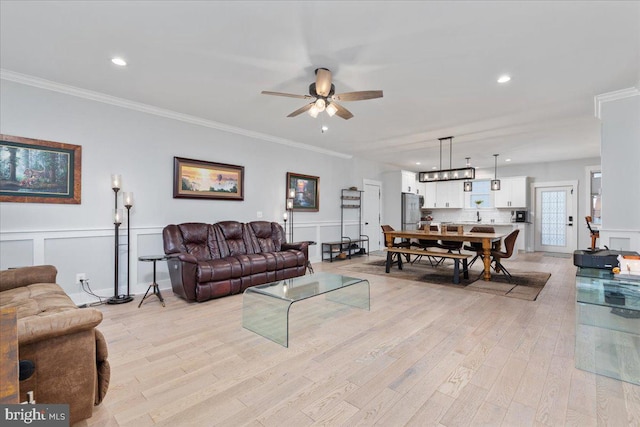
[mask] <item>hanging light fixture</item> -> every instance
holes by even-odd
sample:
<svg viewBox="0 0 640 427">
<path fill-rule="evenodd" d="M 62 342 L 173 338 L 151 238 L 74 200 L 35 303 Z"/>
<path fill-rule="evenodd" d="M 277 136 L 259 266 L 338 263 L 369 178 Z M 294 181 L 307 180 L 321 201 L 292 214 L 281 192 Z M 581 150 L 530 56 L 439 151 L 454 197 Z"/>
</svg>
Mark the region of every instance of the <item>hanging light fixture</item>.
<svg viewBox="0 0 640 427">
<path fill-rule="evenodd" d="M 491 182 L 491 190 L 494 191 L 499 191 L 500 189 L 500 180 L 497 179 L 497 158 L 500 154 L 494 154 L 495 161 L 494 178 Z"/>
<path fill-rule="evenodd" d="M 464 192 L 472 192 L 473 187 L 472 185 L 472 181 L 467 179 L 468 180 L 465 180 L 463 188 L 464 188 Z M 470 157 L 466 157 L 466 166 L 468 169 L 471 165 L 470 164 Z"/>
<path fill-rule="evenodd" d="M 326 107 L 326 110 L 325 110 L 330 117 L 333 117 L 336 113 L 338 110 L 338 109 L 333 103 L 329 103 Z"/>
<path fill-rule="evenodd" d="M 465 168 L 452 169 L 452 136 L 449 137 L 439 138 L 440 144 L 440 168 L 437 170 L 426 172 L 419 172 L 419 182 L 432 182 L 439 181 L 462 180 L 467 180 L 471 184 L 470 180 L 475 179 L 475 168 L 471 167 L 468 161 Z M 442 144 L 443 140 L 449 140 L 450 150 L 450 160 L 449 169 L 442 169 Z M 465 187 L 466 189 L 466 182 Z"/>
</svg>

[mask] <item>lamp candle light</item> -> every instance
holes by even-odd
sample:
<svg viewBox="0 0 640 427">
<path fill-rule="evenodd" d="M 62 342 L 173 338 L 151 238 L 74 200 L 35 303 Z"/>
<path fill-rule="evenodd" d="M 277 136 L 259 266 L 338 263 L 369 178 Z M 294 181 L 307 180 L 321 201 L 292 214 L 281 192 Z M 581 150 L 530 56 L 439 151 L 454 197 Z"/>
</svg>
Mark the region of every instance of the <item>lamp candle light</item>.
<svg viewBox="0 0 640 427">
<path fill-rule="evenodd" d="M 130 248 L 130 211 L 133 205 L 133 192 L 123 192 L 123 201 L 124 205 L 127 210 L 127 296 L 131 295 L 130 294 L 130 260 L 131 256 L 129 248 Z"/>
<path fill-rule="evenodd" d="M 111 174 L 111 187 L 114 192 L 114 208 L 113 212 L 114 234 L 114 296 L 107 300 L 107 304 L 119 304 L 132 301 L 133 297 L 129 295 L 129 283 L 127 283 L 127 295 L 118 295 L 119 273 L 119 228 L 122 223 L 123 217 L 123 210 L 118 208 L 118 193 L 122 184 L 122 180 L 120 174 Z M 129 230 L 129 211 L 133 203 L 133 193 L 124 193 L 123 196 L 127 210 L 127 226 Z M 127 281 L 129 281 L 129 264 L 128 262 L 127 277 Z M 129 243 L 127 243 L 127 256 L 129 256 Z M 129 240 L 129 232 L 127 237 Z"/>
</svg>

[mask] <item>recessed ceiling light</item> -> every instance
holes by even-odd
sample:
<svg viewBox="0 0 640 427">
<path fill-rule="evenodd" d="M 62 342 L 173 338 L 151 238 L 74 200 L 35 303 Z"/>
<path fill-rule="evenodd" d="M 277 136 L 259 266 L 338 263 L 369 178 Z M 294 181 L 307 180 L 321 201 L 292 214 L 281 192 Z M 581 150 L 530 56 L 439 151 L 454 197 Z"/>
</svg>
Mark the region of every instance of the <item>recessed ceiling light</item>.
<svg viewBox="0 0 640 427">
<path fill-rule="evenodd" d="M 511 77 L 508 75 L 503 75 L 499 77 L 497 81 L 499 83 L 505 83 L 511 80 Z"/>
<path fill-rule="evenodd" d="M 123 59 L 119 57 L 115 57 L 111 59 L 111 61 L 112 63 L 119 66 L 126 66 L 127 64 L 127 62 Z"/>
<path fill-rule="evenodd" d="M 432 169 L 432 170 L 436 170 L 439 168 L 437 166 L 433 166 Z"/>
<path fill-rule="evenodd" d="M 414 164 L 419 165 L 421 164 L 421 162 L 417 162 Z"/>
<path fill-rule="evenodd" d="M 505 162 L 510 162 L 511 160 L 511 158 L 507 158 L 506 160 L 505 158 Z"/>
</svg>

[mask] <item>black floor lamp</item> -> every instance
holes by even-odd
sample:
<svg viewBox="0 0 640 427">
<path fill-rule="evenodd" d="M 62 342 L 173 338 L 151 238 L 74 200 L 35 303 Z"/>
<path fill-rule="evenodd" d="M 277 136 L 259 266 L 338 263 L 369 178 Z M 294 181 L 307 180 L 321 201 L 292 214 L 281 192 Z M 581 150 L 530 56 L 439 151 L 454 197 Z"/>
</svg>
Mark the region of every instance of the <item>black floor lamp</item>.
<svg viewBox="0 0 640 427">
<path fill-rule="evenodd" d="M 289 213 L 289 243 L 293 243 L 293 218 L 295 190 L 296 189 L 290 188 L 288 193 L 287 204 L 287 210 Z"/>
<path fill-rule="evenodd" d="M 121 179 L 120 175 L 112 175 L 111 179 L 112 183 L 112 190 L 114 191 L 115 201 L 113 217 L 115 233 L 114 234 L 114 244 L 115 248 L 114 257 L 114 296 L 107 300 L 107 304 L 120 304 L 129 302 L 133 300 L 133 297 L 128 294 L 128 288 L 126 295 L 119 295 L 119 228 L 122 222 L 123 212 L 122 214 L 122 209 L 118 209 L 118 195 L 121 185 Z M 127 257 L 129 254 L 129 248 L 127 245 Z M 129 224 L 127 221 L 127 225 L 129 228 Z"/>
</svg>

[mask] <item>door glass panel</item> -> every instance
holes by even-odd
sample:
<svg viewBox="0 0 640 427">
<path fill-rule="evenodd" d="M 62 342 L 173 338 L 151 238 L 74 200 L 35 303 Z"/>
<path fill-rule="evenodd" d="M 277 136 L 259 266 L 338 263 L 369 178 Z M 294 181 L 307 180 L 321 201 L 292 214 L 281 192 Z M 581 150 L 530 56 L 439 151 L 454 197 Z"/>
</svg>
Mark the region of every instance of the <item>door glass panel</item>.
<svg viewBox="0 0 640 427">
<path fill-rule="evenodd" d="M 601 224 L 601 172 L 591 172 L 591 207 L 590 205 L 592 221 L 595 224 Z"/>
<path fill-rule="evenodd" d="M 564 191 L 542 191 L 541 196 L 541 241 L 542 245 L 559 246 L 566 246 L 566 229 L 565 225 L 566 217 L 566 200 Z"/>
</svg>

